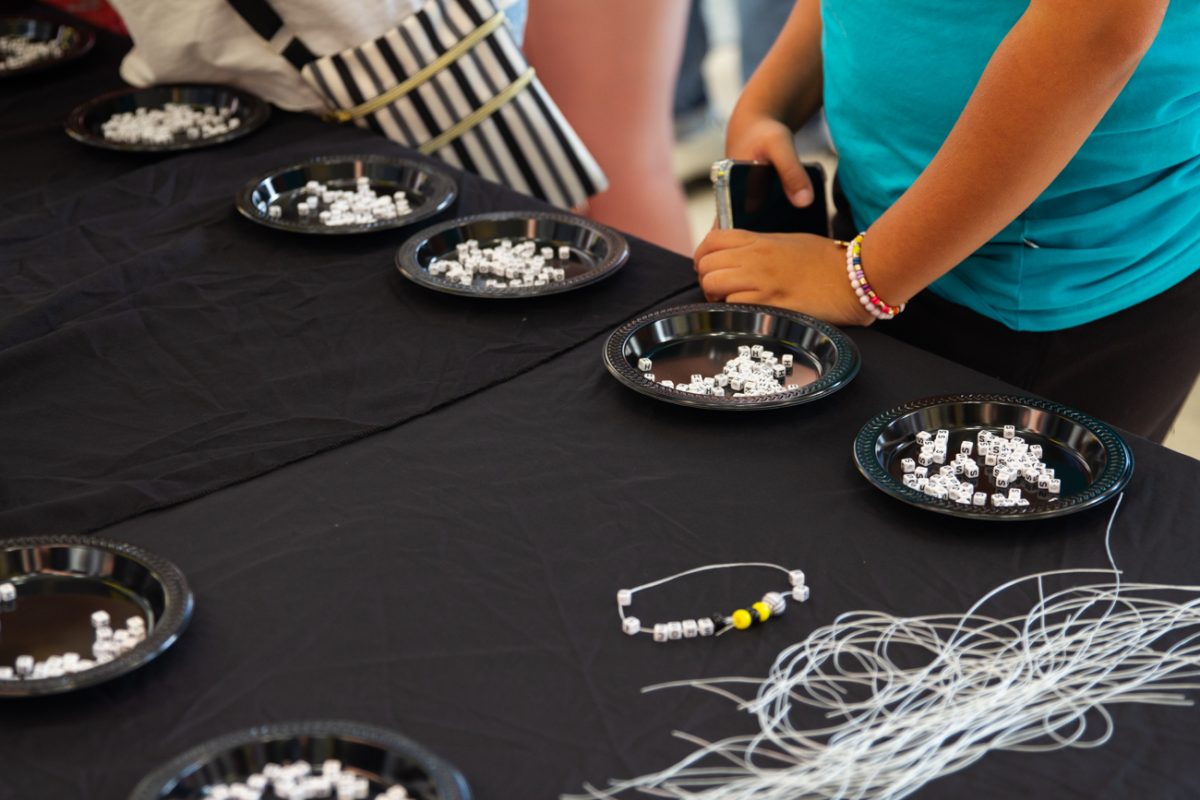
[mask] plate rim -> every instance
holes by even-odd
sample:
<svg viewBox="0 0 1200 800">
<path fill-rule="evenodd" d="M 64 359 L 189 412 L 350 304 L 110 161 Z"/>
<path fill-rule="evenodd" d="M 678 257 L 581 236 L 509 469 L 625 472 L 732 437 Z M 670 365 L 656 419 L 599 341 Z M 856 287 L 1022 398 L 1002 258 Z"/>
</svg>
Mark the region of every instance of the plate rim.
<svg viewBox="0 0 1200 800">
<path fill-rule="evenodd" d="M 40 61 L 15 70 L 0 70 L 0 80 L 19 77 L 54 68 L 77 60 L 88 54 L 93 48 L 96 42 L 96 34 L 91 28 L 76 21 L 66 21 L 41 15 L 4 14 L 0 16 L 0 20 L 20 20 L 38 22 L 45 22 L 72 29 L 79 33 L 81 40 L 79 46 L 69 50 L 61 57 L 57 59 Z"/>
<path fill-rule="evenodd" d="M 46 535 L 0 539 L 0 551 L 46 547 L 86 547 L 116 553 L 139 563 L 153 574 L 163 586 L 165 599 L 163 616 L 151 630 L 145 640 L 124 654 L 84 672 L 68 674 L 60 677 L 15 681 L 0 681 L 0 699 L 60 694 L 86 688 L 118 678 L 145 666 L 172 646 L 188 626 L 194 611 L 194 595 L 183 573 L 173 562 L 132 544 L 88 535 Z"/>
<path fill-rule="evenodd" d="M 264 172 L 247 182 L 235 195 L 235 207 L 243 217 L 265 227 L 290 233 L 339 236 L 386 231 L 410 227 L 442 212 L 454 202 L 458 195 L 458 182 L 448 173 L 421 160 L 380 154 L 335 154 L 315 157 Z M 430 207 L 395 219 L 378 223 L 337 226 L 305 226 L 289 220 L 273 220 L 258 213 L 251 201 L 251 195 L 262 182 L 278 174 L 319 164 L 338 163 L 348 161 L 359 161 L 414 168 L 428 176 L 429 180 L 436 185 L 440 198 Z"/>
<path fill-rule="evenodd" d="M 961 393 L 936 395 L 913 400 L 879 413 L 862 426 L 854 440 L 853 457 L 856 468 L 869 483 L 886 494 L 911 506 L 959 518 L 992 521 L 1025 521 L 1060 517 L 1095 507 L 1117 495 L 1130 481 L 1134 467 L 1133 455 L 1124 439 L 1109 425 L 1086 413 L 1057 402 L 1036 397 L 1011 393 Z M 884 427 L 900 417 L 926 408 L 953 403 L 1000 403 L 1027 407 L 1061 416 L 1083 427 L 1096 436 L 1109 456 L 1103 472 L 1084 490 L 1067 496 L 1057 506 L 1027 511 L 1017 507 L 976 509 L 948 500 L 938 500 L 903 485 L 884 470 L 875 457 L 875 444 Z"/>
<path fill-rule="evenodd" d="M 392 751 L 404 753 L 420 764 L 433 779 L 440 800 L 471 800 L 471 791 L 464 775 L 454 766 L 422 745 L 395 731 L 372 724 L 337 719 L 323 720 L 316 719 L 285 722 L 267 723 L 237 730 L 208 739 L 169 759 L 142 778 L 130 794 L 127 800 L 161 800 L 163 789 L 171 786 L 182 770 L 202 760 L 209 760 L 226 751 L 259 742 L 308 736 L 330 736 L 351 740 L 355 739 Z"/>
<path fill-rule="evenodd" d="M 692 303 L 658 309 L 640 315 L 616 328 L 605 341 L 602 351 L 605 367 L 619 382 L 641 394 L 677 405 L 708 410 L 761 410 L 788 407 L 815 402 L 839 391 L 854 380 L 861 368 L 861 354 L 855 342 L 845 332 L 833 325 L 796 311 L 758 304 Z M 716 310 L 733 310 L 775 314 L 815 329 L 832 341 L 838 354 L 834 368 L 817 380 L 797 390 L 780 395 L 736 398 L 712 398 L 680 392 L 647 382 L 624 358 L 624 345 L 636 330 L 667 317 L 683 313 Z"/>
<path fill-rule="evenodd" d="M 84 102 L 72 109 L 64 119 L 63 126 L 68 136 L 81 144 L 109 151 L 146 154 L 184 152 L 223 144 L 249 136 L 264 126 L 271 117 L 271 105 L 262 98 L 241 88 L 226 84 L 202 82 L 177 82 L 156 84 L 140 87 L 129 87 L 105 93 Z M 238 95 L 240 100 L 251 109 L 247 122 L 236 129 L 215 137 L 161 145 L 151 145 L 120 142 L 112 142 L 87 131 L 83 122 L 88 113 L 101 104 L 129 95 L 133 95 L 159 89 L 218 89 Z"/>
<path fill-rule="evenodd" d="M 563 293 L 594 284 L 612 276 L 624 266 L 630 258 L 630 248 L 627 238 L 614 229 L 568 212 L 549 210 L 505 210 L 467 215 L 436 224 L 415 233 L 398 248 L 395 257 L 395 265 L 400 274 L 414 283 L 444 294 L 488 300 L 504 300 L 527 299 Z M 614 251 L 601 265 L 580 275 L 541 287 L 519 287 L 515 289 L 493 289 L 486 292 L 452 284 L 435 278 L 417 264 L 416 252 L 423 242 L 447 230 L 478 222 L 491 221 L 505 221 L 512 219 L 537 219 L 575 225 L 589 230 L 607 241 Z"/>
</svg>

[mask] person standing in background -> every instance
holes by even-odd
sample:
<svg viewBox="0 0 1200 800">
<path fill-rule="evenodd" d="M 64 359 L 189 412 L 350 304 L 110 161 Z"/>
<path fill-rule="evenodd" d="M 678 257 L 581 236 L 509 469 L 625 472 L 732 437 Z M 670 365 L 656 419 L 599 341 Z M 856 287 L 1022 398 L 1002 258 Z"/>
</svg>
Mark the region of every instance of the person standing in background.
<svg viewBox="0 0 1200 800">
<path fill-rule="evenodd" d="M 608 177 L 611 188 L 589 200 L 587 214 L 591 218 L 680 253 L 691 253 L 692 243 L 684 194 L 672 171 L 671 152 L 673 143 L 672 96 L 683 48 L 690 0 L 606 0 L 602 2 L 579 2 L 575 0 L 530 0 L 524 50 L 545 86 Z"/>
</svg>

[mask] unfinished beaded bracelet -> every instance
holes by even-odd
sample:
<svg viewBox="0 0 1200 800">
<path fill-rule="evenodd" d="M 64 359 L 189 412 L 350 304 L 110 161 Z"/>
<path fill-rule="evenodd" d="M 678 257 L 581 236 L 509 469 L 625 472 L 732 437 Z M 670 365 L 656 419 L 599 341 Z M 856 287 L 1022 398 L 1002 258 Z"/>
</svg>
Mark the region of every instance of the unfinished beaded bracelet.
<svg viewBox="0 0 1200 800">
<path fill-rule="evenodd" d="M 790 586 L 787 591 L 796 602 L 806 602 L 811 594 L 802 570 L 791 570 L 776 564 L 758 562 L 714 564 L 695 568 L 629 589 L 622 589 L 617 592 L 617 603 L 623 632 L 631 636 L 641 633 L 650 634 L 656 643 L 688 638 L 718 636 L 731 629 L 744 630 L 783 614 L 786 609 L 785 592 L 769 592 L 748 608 L 737 609 L 729 615 L 717 613 L 707 617 L 654 624 L 652 628 L 643 626 L 638 618 L 626 615 L 626 608 L 631 606 L 634 593 L 662 585 L 680 578 L 712 570 L 742 567 L 750 567 L 776 569 L 788 575 Z"/>
</svg>

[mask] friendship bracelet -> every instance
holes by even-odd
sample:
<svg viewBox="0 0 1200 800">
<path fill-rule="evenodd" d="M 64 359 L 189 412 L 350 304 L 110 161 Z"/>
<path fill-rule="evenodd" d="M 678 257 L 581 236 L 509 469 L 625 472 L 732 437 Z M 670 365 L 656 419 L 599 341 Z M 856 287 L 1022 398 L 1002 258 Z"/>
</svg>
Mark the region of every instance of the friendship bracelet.
<svg viewBox="0 0 1200 800">
<path fill-rule="evenodd" d="M 752 567 L 776 569 L 788 575 L 790 586 L 787 591 L 796 602 L 806 602 L 811 594 L 802 570 L 791 570 L 772 563 L 751 562 L 706 565 L 653 581 L 631 589 L 622 589 L 617 592 L 617 602 L 623 632 L 631 636 L 642 633 L 651 635 L 656 643 L 688 638 L 719 636 L 731 629 L 744 630 L 783 614 L 786 609 L 786 600 L 783 592 L 769 592 L 747 609 L 738 609 L 727 615 L 718 612 L 707 617 L 654 624 L 652 629 L 643 626 L 638 617 L 626 616 L 626 608 L 631 606 L 634 593 L 663 585 L 676 579 L 712 570 L 741 567 Z"/>
<path fill-rule="evenodd" d="M 888 320 L 893 318 L 905 309 L 905 304 L 894 306 L 889 305 L 882 300 L 871 287 L 865 276 L 861 262 L 861 248 L 866 232 L 857 235 L 847 246 L 846 255 L 847 271 L 851 286 L 862 305 L 875 319 Z"/>
</svg>

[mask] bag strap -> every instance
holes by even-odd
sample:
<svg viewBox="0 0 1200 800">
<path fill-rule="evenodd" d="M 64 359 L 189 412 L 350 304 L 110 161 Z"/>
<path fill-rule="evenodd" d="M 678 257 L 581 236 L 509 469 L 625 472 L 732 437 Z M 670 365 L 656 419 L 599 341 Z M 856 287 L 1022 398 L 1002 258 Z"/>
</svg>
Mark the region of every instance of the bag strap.
<svg viewBox="0 0 1200 800">
<path fill-rule="evenodd" d="M 335 110 L 324 115 L 327 119 L 340 122 L 346 122 L 369 114 L 400 99 L 423 84 L 435 74 L 460 58 L 505 22 L 504 12 L 497 12 L 494 16 L 486 20 L 440 56 L 396 86 L 373 98 L 351 108 Z"/>
<path fill-rule="evenodd" d="M 284 22 L 271 6 L 267 0 L 227 0 L 228 5 L 276 52 L 290 62 L 297 71 L 318 58 L 310 49 L 286 27 Z"/>
</svg>

